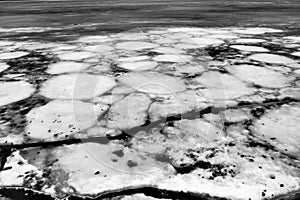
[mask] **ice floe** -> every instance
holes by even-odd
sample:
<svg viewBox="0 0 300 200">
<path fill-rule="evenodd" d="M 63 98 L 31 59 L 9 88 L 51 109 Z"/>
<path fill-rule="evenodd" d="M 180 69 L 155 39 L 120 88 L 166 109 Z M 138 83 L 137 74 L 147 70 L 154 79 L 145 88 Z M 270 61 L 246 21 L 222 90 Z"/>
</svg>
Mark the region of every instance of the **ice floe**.
<svg viewBox="0 0 300 200">
<path fill-rule="evenodd" d="M 77 73 L 79 74 L 74 74 L 62 75 L 54 77 L 48 80 L 43 84 L 41 89 L 40 94 L 46 97 L 53 99 L 90 99 L 94 97 L 98 96 L 108 91 L 113 88 L 116 84 L 114 79 L 106 76 L 98 75 L 93 75 L 82 73 L 83 74 Z"/>
<path fill-rule="evenodd" d="M 262 43 L 267 42 L 266 40 L 262 39 L 248 38 L 242 38 L 235 40 L 236 43 L 240 43 L 245 44 L 250 43 L 248 44 L 257 43 Z"/>
<path fill-rule="evenodd" d="M 11 103 L 19 101 L 27 98 L 31 96 L 35 91 L 35 90 L 34 86 L 26 82 L 22 81 L 8 82 L 0 81 L 0 106 L 6 105 Z"/>
<path fill-rule="evenodd" d="M 83 51 L 81 52 L 72 52 L 61 54 L 58 55 L 58 58 L 62 60 L 68 60 L 77 61 L 89 58 L 94 56 L 96 55 L 90 52 Z"/>
<path fill-rule="evenodd" d="M 69 185 L 75 189 L 80 195 L 95 195 L 105 191 L 116 190 L 133 186 L 146 185 L 155 185 L 159 180 L 164 179 L 166 175 L 173 173 L 173 170 L 164 163 L 156 162 L 155 159 L 138 152 L 129 148 L 118 145 L 111 144 L 109 145 L 104 145 L 96 143 L 86 143 L 84 144 L 73 145 L 57 148 L 52 152 L 55 157 L 59 158 L 57 164 L 56 162 L 54 167 L 62 170 L 69 174 L 69 177 L 67 181 Z"/>
<path fill-rule="evenodd" d="M 157 94 L 170 94 L 185 91 L 186 87 L 182 79 L 154 72 L 148 72 L 136 73 L 132 72 L 134 73 L 129 73 L 122 76 L 118 79 L 121 82 L 135 89 L 136 90 L 143 92 Z"/>
<path fill-rule="evenodd" d="M 236 33 L 243 34 L 255 34 L 253 35 L 259 34 L 272 33 L 276 33 L 283 32 L 282 30 L 270 28 L 259 28 L 253 27 L 255 28 L 247 28 L 235 29 L 231 30 Z"/>
<path fill-rule="evenodd" d="M 127 62 L 121 63 L 117 66 L 119 67 L 130 70 L 135 71 L 140 71 L 152 69 L 156 68 L 158 65 L 158 63 L 153 61 L 140 61 L 138 62 Z"/>
<path fill-rule="evenodd" d="M 300 124 L 299 126 L 300 114 L 300 108 L 298 103 L 294 105 L 282 105 L 279 109 L 275 109 L 271 110 L 265 114 L 262 118 L 256 121 L 254 125 L 254 130 L 256 135 L 265 139 L 276 148 L 277 148 L 286 153 L 291 154 L 295 156 L 299 159 L 300 145 L 299 134 Z"/>
<path fill-rule="evenodd" d="M 236 65 L 234 66 L 228 67 L 227 70 L 231 72 L 231 73 L 239 78 L 244 81 L 253 83 L 260 86 L 264 87 L 273 88 L 280 88 L 285 87 L 290 85 L 292 80 L 295 78 L 291 77 L 287 77 L 280 73 L 269 69 L 252 65 Z"/>
<path fill-rule="evenodd" d="M 32 138 L 40 140 L 50 140 L 65 139 L 69 137 L 76 133 L 92 126 L 96 123 L 98 118 L 101 114 L 105 112 L 108 107 L 107 105 L 101 104 L 87 103 L 79 101 L 61 100 L 54 100 L 43 106 L 32 109 L 26 116 L 28 123 L 26 130 L 27 135 Z"/>
<path fill-rule="evenodd" d="M 10 67 L 10 66 L 5 63 L 0 63 L 0 73 L 4 71 Z"/>
<path fill-rule="evenodd" d="M 206 89 L 199 89 L 200 94 L 201 93 L 210 101 L 225 99 L 232 99 L 247 95 L 253 94 L 255 91 L 254 89 L 247 86 L 247 84 L 238 79 L 233 76 L 227 74 L 223 74 L 218 72 L 212 71 L 208 72 L 204 72 L 201 76 L 194 79 L 193 81 L 199 84 L 205 88 Z"/>
<path fill-rule="evenodd" d="M 90 66 L 88 65 L 83 63 L 67 61 L 65 62 L 60 62 L 52 64 L 48 66 L 47 73 L 52 74 L 59 74 L 73 72 L 79 72 L 84 70 L 88 68 Z"/>
<path fill-rule="evenodd" d="M 259 54 L 256 54 L 249 56 L 250 59 L 261 62 L 276 64 L 284 64 L 295 63 L 296 61 L 290 58 L 284 56 L 268 53 L 263 53 Z"/>
<path fill-rule="evenodd" d="M 144 124 L 147 118 L 147 111 L 151 102 L 150 98 L 145 94 L 134 93 L 127 96 L 123 99 L 119 101 L 112 105 L 109 111 L 108 116 L 108 125 L 106 125 L 110 128 L 117 128 L 123 130 L 124 130 L 140 126 Z"/>
<path fill-rule="evenodd" d="M 159 46 L 156 44 L 151 43 L 147 42 L 123 42 L 121 43 L 117 43 L 116 46 L 117 49 L 132 50 L 138 50 L 149 49 L 154 48 Z"/>
<path fill-rule="evenodd" d="M 238 45 L 232 45 L 229 47 L 242 51 L 257 52 L 269 52 L 269 50 L 265 48 L 256 46 L 239 45 Z"/>
<path fill-rule="evenodd" d="M 13 59 L 25 56 L 29 54 L 29 52 L 21 51 L 17 51 L 15 52 L 10 52 L 4 53 L 0 53 L 0 60 L 11 59 Z"/>
<path fill-rule="evenodd" d="M 296 52 L 295 52 L 291 54 L 291 55 L 295 56 L 300 57 L 300 51 Z"/>
<path fill-rule="evenodd" d="M 213 45 L 219 45 L 224 43 L 224 41 L 220 39 L 210 38 L 191 38 L 189 39 L 182 39 L 181 41 L 182 43 L 186 43 L 191 44 L 198 45 L 199 48 L 208 46 Z"/>
</svg>

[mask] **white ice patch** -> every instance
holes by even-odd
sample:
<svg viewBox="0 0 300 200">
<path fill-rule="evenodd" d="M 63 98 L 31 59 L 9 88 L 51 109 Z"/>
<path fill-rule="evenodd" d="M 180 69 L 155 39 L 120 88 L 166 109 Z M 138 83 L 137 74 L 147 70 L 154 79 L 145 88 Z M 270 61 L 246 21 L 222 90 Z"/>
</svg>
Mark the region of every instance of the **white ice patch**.
<svg viewBox="0 0 300 200">
<path fill-rule="evenodd" d="M 46 81 L 42 86 L 40 93 L 44 96 L 53 99 L 89 99 L 102 94 L 108 91 L 113 88 L 116 84 L 114 79 L 107 77 L 99 75 L 92 75 L 81 73 L 83 74 L 77 73 L 79 74 L 60 75 Z"/>
<path fill-rule="evenodd" d="M 295 56 L 300 57 L 300 51 L 296 52 L 295 52 L 291 54 L 291 55 Z"/>
<path fill-rule="evenodd" d="M 206 72 L 202 74 L 203 75 L 192 80 L 200 85 L 206 89 L 200 89 L 199 91 L 209 100 L 219 100 L 232 99 L 240 97 L 245 95 L 249 95 L 255 92 L 255 90 L 249 87 L 245 83 L 238 79 L 233 76 L 226 74 L 222 74 L 218 72 L 212 71 L 210 72 Z"/>
<path fill-rule="evenodd" d="M 242 51 L 257 52 L 269 52 L 269 50 L 265 48 L 256 46 L 239 45 L 238 45 L 232 45 L 229 47 Z"/>
<path fill-rule="evenodd" d="M 256 61 L 268 63 L 275 64 L 286 64 L 295 63 L 296 61 L 290 58 L 284 56 L 273 54 L 266 53 L 262 53 L 260 54 L 256 54 L 249 56 L 249 58 Z"/>
<path fill-rule="evenodd" d="M 114 48 L 110 46 L 106 45 L 95 45 L 93 46 L 88 46 L 84 48 L 85 50 L 98 53 L 103 53 L 108 52 L 114 50 Z"/>
<path fill-rule="evenodd" d="M 224 43 L 224 41 L 220 39 L 210 38 L 204 37 L 206 38 L 199 38 L 183 39 L 181 41 L 182 43 L 186 43 L 196 45 L 198 45 L 199 49 L 201 47 L 204 47 L 214 45 L 219 45 Z"/>
<path fill-rule="evenodd" d="M 283 39 L 290 40 L 296 42 L 300 42 L 300 36 L 285 36 L 287 37 L 283 37 Z"/>
<path fill-rule="evenodd" d="M 37 139 L 51 140 L 62 139 L 66 139 L 67 137 L 92 126 L 96 123 L 98 118 L 101 114 L 105 112 L 108 107 L 107 105 L 91 103 L 87 103 L 79 101 L 59 100 L 54 100 L 43 106 L 32 109 L 26 116 L 28 123 L 26 130 L 28 136 Z"/>
<path fill-rule="evenodd" d="M 283 105 L 278 109 L 274 109 L 270 111 L 261 118 L 254 123 L 255 134 L 268 140 L 272 145 L 286 153 L 292 154 L 299 158 L 300 148 L 300 131 L 299 133 L 300 127 L 299 123 L 300 119 L 300 108 L 298 103 L 294 105 Z"/>
<path fill-rule="evenodd" d="M 250 28 L 238 29 L 234 29 L 231 31 L 236 33 L 243 34 L 254 34 L 252 35 L 260 34 L 271 33 L 275 33 L 284 32 L 281 30 L 270 28 L 261 28 L 257 27 L 259 28 Z"/>
<path fill-rule="evenodd" d="M 157 67 L 158 65 L 158 63 L 153 61 L 140 61 L 138 62 L 129 62 L 121 63 L 117 66 L 119 67 L 130 70 L 135 71 L 140 71 L 153 69 Z"/>
<path fill-rule="evenodd" d="M 10 66 L 5 63 L 0 63 L 0 73 L 4 71 L 10 67 Z"/>
<path fill-rule="evenodd" d="M 135 56 L 131 57 L 121 57 L 116 60 L 119 62 L 133 62 L 147 60 L 151 57 L 148 56 Z"/>
<path fill-rule="evenodd" d="M 169 175 L 173 174 L 175 172 L 166 163 L 158 162 L 153 158 L 144 154 L 123 146 L 114 144 L 104 145 L 97 143 L 83 143 L 85 144 L 69 145 L 55 148 L 52 155 L 60 159 L 58 161 L 55 166 L 69 174 L 68 183 L 71 186 L 80 194 L 91 195 L 95 195 L 103 192 L 122 189 L 132 187 L 136 187 L 146 185 L 156 185 L 159 181 L 164 179 Z"/>
<path fill-rule="evenodd" d="M 252 65 L 235 65 L 237 66 L 232 66 L 227 68 L 228 71 L 242 80 L 248 82 L 253 83 L 260 86 L 271 88 L 280 88 L 288 86 L 293 79 L 292 77 L 286 77 L 282 74 L 269 69 Z"/>
<path fill-rule="evenodd" d="M 171 94 L 184 91 L 186 87 L 184 83 L 181 79 L 174 77 L 165 75 L 160 73 L 152 72 L 146 72 L 136 73 L 132 72 L 134 73 L 129 73 L 124 75 L 119 78 L 119 81 L 135 89 L 136 90 L 143 92 L 157 94 Z"/>
<path fill-rule="evenodd" d="M 151 120 L 154 121 L 159 119 L 165 117 L 173 115 L 183 114 L 193 110 L 197 110 L 199 109 L 206 108 L 208 105 L 205 98 L 195 91 L 190 90 L 186 90 L 186 91 L 179 93 L 168 95 L 163 95 L 156 97 L 159 101 L 155 102 L 152 103 L 149 109 L 149 115 Z"/>
<path fill-rule="evenodd" d="M 15 51 L 17 52 L 10 52 L 4 53 L 0 53 L 0 60 L 10 59 L 14 59 L 17 58 L 22 57 L 29 54 L 29 52 L 19 51 Z"/>
<path fill-rule="evenodd" d="M 9 156 L 8 157 L 4 167 L 12 167 L 9 169 L 0 171 L 0 185 L 3 186 L 23 186 L 24 180 L 24 176 L 29 173 L 34 173 L 36 177 L 42 175 L 42 172 L 38 170 L 38 168 L 28 163 L 27 159 L 26 161 L 21 155 L 20 157 L 19 151 L 15 151 Z M 21 165 L 18 163 L 22 163 Z"/>
<path fill-rule="evenodd" d="M 108 116 L 108 125 L 107 123 L 108 128 L 117 128 L 122 130 L 137 127 L 142 125 L 145 123 L 147 115 L 147 111 L 151 102 L 150 98 L 147 95 L 143 94 L 134 93 L 132 94 L 127 96 L 123 99 L 113 104 L 109 111 Z"/>
<path fill-rule="evenodd" d="M 67 62 L 60 62 L 52 64 L 48 66 L 47 73 L 52 74 L 59 74 L 73 72 L 79 72 L 84 70 L 88 68 L 90 66 L 84 63 L 75 62 L 69 61 L 70 62 L 65 61 Z"/>
<path fill-rule="evenodd" d="M 11 103 L 19 101 L 29 97 L 34 93 L 35 89 L 32 85 L 26 82 L 22 81 L 10 82 L 6 82 L 0 81 L 0 106 L 6 105 Z"/>
<path fill-rule="evenodd" d="M 117 49 L 132 50 L 138 50 L 149 49 L 154 48 L 159 46 L 156 44 L 151 43 L 147 42 L 123 42 L 121 43 L 117 43 L 116 46 Z"/>
<path fill-rule="evenodd" d="M 266 40 L 262 39 L 248 38 L 243 38 L 235 40 L 236 43 L 240 43 L 245 44 L 250 43 L 248 44 L 257 43 L 261 43 L 268 42 Z"/>
<path fill-rule="evenodd" d="M 61 54 L 58 55 L 58 58 L 62 60 L 68 60 L 77 61 L 93 57 L 97 56 L 93 53 L 84 51 L 82 52 L 72 52 Z"/>
</svg>

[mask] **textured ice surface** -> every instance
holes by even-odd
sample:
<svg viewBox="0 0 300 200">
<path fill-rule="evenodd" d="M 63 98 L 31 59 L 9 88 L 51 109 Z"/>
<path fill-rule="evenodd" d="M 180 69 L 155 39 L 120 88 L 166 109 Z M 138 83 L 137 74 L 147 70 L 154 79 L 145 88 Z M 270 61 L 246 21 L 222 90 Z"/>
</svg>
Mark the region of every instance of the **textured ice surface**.
<svg viewBox="0 0 300 200">
<path fill-rule="evenodd" d="M 122 130 L 124 129 L 128 129 L 143 125 L 145 122 L 147 118 L 147 111 L 149 106 L 151 102 L 150 98 L 146 95 L 144 94 L 134 93 L 127 96 L 123 99 L 119 101 L 112 105 L 108 114 L 108 127 L 113 128 L 117 128 Z"/>
<path fill-rule="evenodd" d="M 40 94 L 46 97 L 54 99 L 90 99 L 106 92 L 113 88 L 115 86 L 115 82 L 112 78 L 104 76 L 98 75 L 83 74 L 77 73 L 79 74 L 75 74 L 63 75 L 57 76 L 50 79 L 44 83 L 41 89 Z"/>
<path fill-rule="evenodd" d="M 90 127 L 96 123 L 99 116 L 108 108 L 106 105 L 100 104 L 85 103 L 80 101 L 60 100 L 54 100 L 43 106 L 35 108 L 28 113 L 26 117 L 29 123 L 26 129 L 28 136 L 36 139 L 43 140 L 49 140 L 64 139 L 70 137 L 74 134 L 85 129 Z"/>
<path fill-rule="evenodd" d="M 106 35 L 86 36 L 66 42 L 0 41 L 1 72 L 0 97 L 0 162 L 0 186 L 29 188 L 60 198 L 75 195 L 103 198 L 108 196 L 117 199 L 171 199 L 175 197 L 188 199 L 211 196 L 232 199 L 259 200 L 298 191 L 300 179 L 299 160 L 299 120 L 300 78 L 298 53 L 298 35 L 283 37 L 290 34 L 277 29 L 258 27 L 199 28 L 187 27 L 159 28 Z M 5 29 L 7 35 L 9 31 L 46 31 L 45 29 Z M 19 52 L 25 52 L 24 57 Z"/>
<path fill-rule="evenodd" d="M 153 61 L 141 61 L 137 62 L 128 62 L 120 63 L 118 66 L 122 68 L 134 71 L 138 71 L 149 70 L 154 68 L 157 67 L 158 63 Z"/>
<path fill-rule="evenodd" d="M 31 96 L 35 91 L 35 90 L 34 86 L 26 82 L 22 81 L 8 82 L 0 81 L 0 106 L 6 105 L 14 102 L 22 100 Z"/>
<path fill-rule="evenodd" d="M 291 77 L 287 77 L 280 73 L 269 69 L 252 65 L 238 65 L 230 67 L 227 68 L 231 73 L 239 78 L 244 81 L 256 84 L 257 85 L 264 87 L 273 88 L 280 88 L 285 87 L 290 85 L 290 82 L 294 79 Z"/>
<path fill-rule="evenodd" d="M 57 62 L 59 63 L 52 64 L 48 66 L 48 68 L 47 73 L 52 74 L 57 74 L 73 72 L 78 72 L 82 71 L 90 66 L 88 65 L 83 63 L 73 62 Z"/>
<path fill-rule="evenodd" d="M 206 72 L 201 75 L 201 76 L 194 79 L 195 82 L 200 84 L 206 89 L 200 89 L 199 92 L 203 93 L 205 97 L 209 100 L 228 99 L 232 99 L 247 95 L 254 93 L 255 89 L 248 87 L 245 83 L 238 79 L 233 76 L 227 74 L 223 74 L 215 71 L 210 71 L 212 72 Z"/>
<path fill-rule="evenodd" d="M 268 140 L 269 142 L 277 148 L 286 153 L 291 154 L 299 158 L 300 146 L 299 130 L 300 128 L 299 122 L 300 118 L 300 108 L 298 103 L 294 105 L 284 105 L 280 108 L 271 110 L 267 113 L 260 119 L 256 121 L 254 128 L 255 132 L 258 136 Z"/>
<path fill-rule="evenodd" d="M 183 91 L 187 88 L 186 87 L 182 79 L 154 72 L 143 72 L 141 73 L 129 73 L 122 76 L 118 79 L 121 82 L 139 91 L 148 93 L 161 94 L 170 94 Z"/>
</svg>

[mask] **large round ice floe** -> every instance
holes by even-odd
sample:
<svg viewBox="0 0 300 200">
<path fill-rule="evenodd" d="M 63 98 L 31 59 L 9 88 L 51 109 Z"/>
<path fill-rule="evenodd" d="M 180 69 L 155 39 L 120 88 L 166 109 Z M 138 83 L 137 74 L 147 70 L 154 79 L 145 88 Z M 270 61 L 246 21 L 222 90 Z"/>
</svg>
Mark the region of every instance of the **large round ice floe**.
<svg viewBox="0 0 300 200">
<path fill-rule="evenodd" d="M 17 58 L 22 57 L 29 54 L 29 52 L 19 51 L 15 51 L 17 52 L 10 52 L 4 53 L 0 53 L 0 60 L 9 59 L 13 59 Z"/>
<path fill-rule="evenodd" d="M 155 185 L 159 180 L 163 180 L 169 175 L 173 174 L 175 170 L 166 163 L 159 162 L 147 154 L 138 152 L 130 148 L 114 144 L 105 145 L 97 143 L 84 143 L 55 148 L 53 152 L 53 156 L 58 159 L 54 167 L 64 171 L 69 174 L 67 181 L 68 185 L 75 189 L 77 193 L 84 195 L 94 195 L 107 192 L 107 191 L 118 190 L 131 187 L 137 187 L 147 185 Z"/>
<path fill-rule="evenodd" d="M 259 53 L 261 54 L 256 54 L 249 56 L 249 58 L 256 61 L 268 63 L 275 64 L 286 64 L 295 63 L 296 61 L 290 58 L 283 56 L 274 54 L 266 53 Z"/>
<path fill-rule="evenodd" d="M 147 111 L 151 102 L 150 98 L 145 94 L 142 94 L 134 93 L 127 96 L 123 99 L 113 104 L 109 111 L 108 118 L 108 125 L 106 125 L 110 128 L 117 128 L 122 130 L 127 129 L 128 129 L 140 126 L 144 124 L 147 118 Z"/>
<path fill-rule="evenodd" d="M 124 75 L 119 78 L 119 81 L 139 91 L 148 93 L 159 94 L 170 94 L 179 92 L 183 91 L 187 88 L 186 87 L 182 79 L 154 72 L 144 72 L 138 73 L 132 72 L 134 73 L 129 73 Z"/>
<path fill-rule="evenodd" d="M 138 50 L 154 48 L 159 46 L 159 45 L 147 42 L 123 42 L 121 43 L 117 43 L 116 46 L 117 49 L 132 50 Z"/>
<path fill-rule="evenodd" d="M 240 45 L 232 45 L 229 47 L 242 51 L 257 52 L 269 52 L 269 50 L 265 48 L 256 46 Z"/>
<path fill-rule="evenodd" d="M 23 99 L 27 98 L 33 94 L 35 90 L 33 86 L 33 85 L 23 81 L 9 82 L 2 82 L 1 80 L 0 85 L 0 106 L 6 105 L 14 102 L 19 101 Z"/>
<path fill-rule="evenodd" d="M 141 61 L 137 62 L 126 62 L 118 64 L 119 67 L 130 70 L 135 71 L 140 71 L 152 69 L 156 67 L 157 67 L 158 63 L 154 61 Z"/>
<path fill-rule="evenodd" d="M 43 106 L 32 109 L 26 116 L 28 123 L 26 130 L 28 136 L 37 139 L 45 140 L 49 140 L 64 138 L 68 137 L 73 134 L 80 131 L 90 127 L 96 123 L 98 118 L 108 107 L 107 105 L 91 103 L 87 103 L 79 101 L 61 100 L 54 100 Z"/>
<path fill-rule="evenodd" d="M 52 74 L 57 74 L 73 72 L 79 72 L 84 70 L 89 67 L 89 65 L 84 63 L 83 63 L 68 61 L 64 62 L 60 62 L 52 64 L 48 66 L 47 73 Z"/>
<path fill-rule="evenodd" d="M 204 87 L 204 89 L 200 89 L 199 91 L 204 94 L 205 97 L 209 100 L 217 100 L 232 99 L 240 97 L 245 95 L 249 95 L 255 92 L 256 91 L 252 88 L 248 87 L 246 83 L 245 83 L 233 76 L 227 74 L 223 74 L 215 71 L 210 71 L 212 72 L 207 72 L 203 73 L 203 75 L 194 79 L 194 82 L 200 84 L 199 86 Z"/>
<path fill-rule="evenodd" d="M 44 96 L 53 99 L 90 99 L 94 97 L 102 94 L 108 91 L 114 87 L 116 83 L 112 78 L 104 76 L 98 75 L 83 74 L 77 73 L 79 74 L 60 75 L 46 81 L 42 86 L 40 93 Z"/>
<path fill-rule="evenodd" d="M 278 109 L 271 110 L 260 119 L 255 122 L 254 125 L 255 134 L 268 140 L 268 142 L 275 146 L 277 148 L 285 152 L 285 153 L 289 153 L 300 158 L 300 131 L 299 133 L 300 127 L 299 123 L 300 119 L 300 104 L 295 105 L 284 105 Z"/>
<path fill-rule="evenodd" d="M 233 74 L 242 80 L 253 83 L 260 86 L 272 88 L 280 88 L 288 86 L 293 79 L 292 77 L 287 77 L 280 73 L 269 69 L 252 65 L 235 65 L 237 66 L 228 67 L 227 69 Z"/>
</svg>

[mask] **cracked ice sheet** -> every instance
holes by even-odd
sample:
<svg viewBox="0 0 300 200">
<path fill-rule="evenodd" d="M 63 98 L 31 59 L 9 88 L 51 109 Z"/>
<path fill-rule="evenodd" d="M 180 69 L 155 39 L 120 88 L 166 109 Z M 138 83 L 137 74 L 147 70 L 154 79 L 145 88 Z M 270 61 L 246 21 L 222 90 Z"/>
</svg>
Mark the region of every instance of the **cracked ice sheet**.
<svg viewBox="0 0 300 200">
<path fill-rule="evenodd" d="M 299 169 L 287 158 L 282 158 L 283 155 L 297 156 L 298 150 L 295 115 L 287 116 L 290 112 L 299 112 L 293 105 L 286 105 L 281 108 L 267 109 L 265 114 L 260 119 L 252 116 L 252 109 L 228 109 L 218 113 L 210 113 L 203 115 L 187 115 L 190 119 L 172 119 L 172 115 L 197 112 L 212 106 L 219 107 L 236 106 L 241 100 L 247 103 L 262 102 L 267 99 L 286 98 L 299 99 L 299 82 L 295 68 L 299 68 L 298 59 L 292 55 L 300 47 L 294 46 L 295 37 L 275 40 L 278 47 L 283 48 L 280 52 L 272 48 L 271 42 L 274 38 L 262 34 L 281 32 L 280 30 L 264 28 L 175 28 L 154 30 L 142 33 L 84 37 L 65 45 L 41 44 L 41 48 L 35 43 L 4 43 L 2 51 L 10 54 L 4 54 L 4 62 L 20 58 L 15 50 L 28 53 L 22 47 L 33 50 L 38 49 L 54 53 L 60 61 L 48 66 L 46 73 L 57 74 L 65 74 L 50 76 L 41 86 L 39 93 L 54 99 L 70 99 L 75 97 L 75 104 L 83 105 L 78 113 L 79 125 L 75 130 L 66 125 L 74 121 L 72 103 L 64 104 L 56 102 L 72 102 L 68 100 L 53 100 L 28 112 L 27 117 L 34 124 L 33 133 L 27 134 L 30 139 L 60 140 L 69 135 L 80 138 L 114 136 L 122 131 L 111 128 L 129 129 L 137 127 L 143 131 L 138 132 L 128 141 L 116 140 L 116 143 L 105 140 L 105 145 L 98 141 L 91 143 L 66 145 L 45 150 L 51 154 L 33 155 L 40 160 L 52 158 L 52 162 L 35 162 L 23 153 L 26 165 L 28 161 L 33 172 L 38 171 L 37 175 L 31 174 L 25 177 L 40 180 L 40 170 L 55 168 L 55 172 L 51 172 L 51 177 L 61 178 L 62 185 L 51 180 L 38 186 L 33 180 L 30 186 L 55 195 L 76 193 L 73 186 L 79 194 L 92 195 L 113 190 L 150 184 L 173 191 L 187 191 L 237 199 L 263 199 L 262 193 L 267 197 L 299 189 Z M 249 131 L 239 126 L 254 119 L 255 139 L 265 139 L 278 148 L 280 152 L 247 146 Z M 253 52 L 236 52 L 220 61 L 216 56 L 207 54 L 205 47 L 228 47 L 242 44 L 242 49 L 252 48 Z M 10 156 L 0 177 L 10 173 L 9 179 L 20 185 L 23 173 Z M 280 133 L 274 132 L 278 139 L 272 140 L 273 121 L 280 120 L 275 126 L 281 131 L 286 123 L 291 123 L 288 130 L 294 141 L 285 141 Z M 132 72 L 114 71 L 114 64 L 129 63 L 125 68 L 133 70 L 139 68 L 148 71 Z M 75 77 L 82 69 L 86 73 L 83 82 L 77 82 L 80 87 L 73 97 Z M 100 85 L 99 90 L 89 91 L 95 86 L 96 74 L 107 80 Z M 154 121 L 162 119 L 155 128 L 145 126 L 150 120 Z M 156 169 L 158 173 L 141 174 L 136 171 Z M 224 132 L 222 120 L 233 125 Z M 268 49 L 270 53 L 254 53 L 262 48 Z M 291 45 L 291 51 L 284 48 L 286 39 Z M 94 103 L 99 104 L 102 109 L 95 113 Z M 220 48 L 220 53 L 226 55 L 232 52 Z M 6 74 L 4 78 L 17 79 L 13 74 Z M 50 128 L 61 134 L 54 137 Z M 59 120 L 53 118 L 52 113 L 60 115 Z M 233 127 L 238 127 L 233 138 L 232 131 Z M 6 185 L 12 185 L 8 180 L 3 179 Z M 76 63 L 63 67 L 62 63 Z M 248 67 L 243 67 L 239 63 L 247 63 Z M 265 125 L 268 135 L 263 135 Z M 250 44 L 258 48 L 249 47 L 244 44 Z M 171 120 L 163 122 L 169 115 Z M 98 156 L 105 161 L 99 163 Z M 278 110 L 280 117 L 275 114 Z M 246 154 L 241 157 L 240 152 Z M 113 76 L 117 77 L 115 82 Z"/>
</svg>

